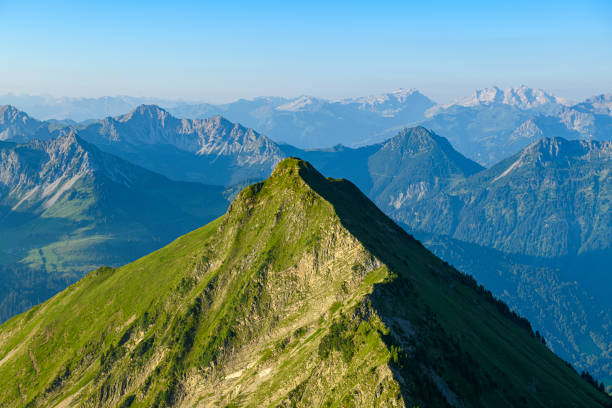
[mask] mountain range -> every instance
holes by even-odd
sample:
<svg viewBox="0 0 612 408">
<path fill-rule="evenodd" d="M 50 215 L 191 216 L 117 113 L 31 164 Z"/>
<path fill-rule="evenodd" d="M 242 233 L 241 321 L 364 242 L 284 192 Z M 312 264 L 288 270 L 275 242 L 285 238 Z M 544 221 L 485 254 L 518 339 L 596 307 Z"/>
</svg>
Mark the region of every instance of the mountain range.
<svg viewBox="0 0 612 408">
<path fill-rule="evenodd" d="M 523 87 L 501 90 L 495 87 L 475 91 L 471 97 L 460 99 L 450 104 L 431 108 L 427 113 L 428 118 L 420 122 L 421 125 L 447 137 L 456 149 L 468 157 L 486 166 L 490 166 L 511 155 L 543 137 L 563 137 L 569 139 L 596 139 L 604 141 L 612 139 L 612 117 L 609 110 L 604 107 L 612 100 L 612 94 L 595 96 L 577 104 L 571 104 L 564 100 L 542 90 Z"/>
<path fill-rule="evenodd" d="M 169 99 L 123 96 L 90 98 L 84 97 L 54 97 L 46 95 L 18 95 L 9 93 L 4 95 L 0 95 L 0 105 L 14 105 L 43 121 L 55 119 L 74 123 L 107 117 L 121 115 L 143 104 L 157 104 L 168 108 L 187 103 L 183 101 Z"/>
<path fill-rule="evenodd" d="M 199 120 L 177 119 L 164 110 L 152 105 L 143 105 L 129 113 L 115 118 L 109 118 L 76 128 L 80 135 L 105 150 L 130 161 L 174 179 L 203 182 L 207 184 L 230 185 L 252 178 L 265 178 L 281 159 L 282 155 L 277 145 L 268 138 L 252 130 L 231 122 L 219 116 Z"/>
<path fill-rule="evenodd" d="M 389 93 L 365 97 L 332 101 L 306 96 L 302 96 L 292 100 L 272 98 L 257 98 L 251 101 L 241 100 L 234 103 L 213 107 L 206 105 L 175 107 L 169 111 L 180 117 L 187 116 L 201 118 L 216 114 L 220 114 L 231 120 L 259 130 L 274 140 L 303 148 L 311 148 L 331 146 L 337 144 L 353 145 L 358 144 L 366 144 L 383 140 L 395 131 L 408 123 L 413 123 L 423 118 L 426 111 L 435 103 L 415 89 L 400 89 Z"/>
<path fill-rule="evenodd" d="M 564 106 L 569 106 L 570 104 L 567 100 L 555 96 L 541 89 L 534 89 L 523 85 L 516 88 L 511 88 L 501 89 L 495 86 L 490 88 L 478 89 L 471 96 L 458 99 L 447 105 L 438 105 L 427 112 L 427 116 L 433 116 L 436 111 L 454 106 L 469 107 L 503 105 L 512 106 L 522 110 L 534 110 L 541 113 L 548 114 L 552 114 L 556 113 Z"/>
<path fill-rule="evenodd" d="M 422 212 L 415 217 L 413 206 L 407 205 L 404 212 L 399 204 L 393 214 L 396 218 L 416 229 L 450 236 L 457 239 L 501 250 L 505 252 L 544 257 L 556 257 L 568 255 L 577 255 L 590 251 L 604 251 L 610 249 L 612 218 L 608 208 L 612 200 L 612 178 L 608 177 L 612 163 L 612 143 L 558 138 L 544 138 L 530 145 L 517 154 L 446 189 L 436 200 L 447 200 L 448 213 L 442 214 L 432 207 L 433 213 Z M 389 199 L 393 201 L 395 196 L 390 195 Z"/>
<path fill-rule="evenodd" d="M 247 187 L 238 194 L 225 215 L 156 252 L 120 268 L 100 268 L 50 300 L 0 325 L 0 380 L 4 386 L 0 398 L 2 406 L 234 406 L 308 407 L 313 406 L 397 407 L 426 406 L 564 406 L 609 407 L 610 399 L 547 349 L 531 326 L 469 277 L 442 262 L 387 217 L 349 181 L 325 178 L 308 163 L 295 158 L 281 161 L 267 180 Z"/>
<path fill-rule="evenodd" d="M 142 106 L 127 115 L 72 126 L 80 135 L 100 148 L 177 180 L 208 181 L 214 184 L 236 183 L 226 193 L 236 192 L 249 180 L 262 180 L 282 158 L 292 156 L 304 158 L 328 175 L 350 179 L 385 212 L 426 243 L 438 255 L 488 284 L 495 295 L 504 298 L 512 308 L 529 318 L 549 340 L 550 347 L 581 369 L 587 369 L 611 385 L 609 328 L 610 302 L 606 290 L 608 280 L 610 218 L 607 210 L 610 193 L 608 170 L 610 166 L 610 142 L 574 141 L 558 138 L 542 138 L 510 157 L 487 169 L 456 151 L 446 138 L 422 127 L 403 130 L 385 142 L 354 148 L 340 145 L 324 149 L 304 149 L 274 142 L 265 136 L 219 117 L 202 120 L 178 119 L 156 106 Z M 606 98 L 595 98 L 586 109 L 606 112 Z M 12 133 L 29 141 L 41 128 L 39 123 L 29 135 Z M 559 290 L 552 296 L 542 289 L 554 283 Z M 519 101 L 521 97 L 511 95 L 501 101 Z M 218 206 L 216 215 L 220 215 L 224 206 Z M 54 293 L 46 290 L 40 299 Z M 538 97 L 548 107 L 552 103 Z M 62 288 L 63 281 L 52 287 Z M 49 139 L 57 136 L 47 131 Z M 14 303 L 14 295 L 6 300 Z"/>
<path fill-rule="evenodd" d="M 304 150 L 282 146 L 286 153 L 303 157 L 334 177 L 346 177 L 354 181 L 378 206 L 395 219 L 416 230 L 448 236 L 459 240 L 493 248 L 507 253 L 548 258 L 581 255 L 590 252 L 609 251 L 612 220 L 608 210 L 611 200 L 612 188 L 609 169 L 612 165 L 612 143 L 589 140 L 568 140 L 561 138 L 543 138 L 514 155 L 487 169 L 456 152 L 446 139 L 422 127 L 402 130 L 398 135 L 381 144 L 353 149 L 343 147 L 319 150 Z"/>
<path fill-rule="evenodd" d="M 65 98 L 56 100 L 46 98 L 8 95 L 0 96 L 0 103 L 12 104 L 38 117 L 46 119 L 54 118 L 64 125 L 75 125 L 68 119 L 77 120 L 91 119 L 88 123 L 110 116 L 117 116 L 142 104 L 159 104 L 175 117 L 205 119 L 219 114 L 233 122 L 237 122 L 248 128 L 256 129 L 278 143 L 286 143 L 305 149 L 330 147 L 339 144 L 355 147 L 381 142 L 393 136 L 403 128 L 420 125 L 446 137 L 459 152 L 480 164 L 488 167 L 513 154 L 542 137 L 563 137 L 569 139 L 588 139 L 609 140 L 612 133 L 612 117 L 610 113 L 612 94 L 597 95 L 578 103 L 571 103 L 544 90 L 522 86 L 503 89 L 495 87 L 476 90 L 473 95 L 443 105 L 437 104 L 415 89 L 401 89 L 384 94 L 333 101 L 307 96 L 293 98 L 261 97 L 250 100 L 244 99 L 225 104 L 192 103 L 151 98 L 109 97 L 94 99 Z M 77 112 L 81 105 L 87 114 L 59 112 Z"/>
<path fill-rule="evenodd" d="M 230 185 L 252 178 L 264 179 L 283 156 L 278 145 L 266 137 L 252 130 L 230 122 L 218 115 L 207 119 L 177 119 L 164 110 L 154 105 L 142 105 L 127 114 L 96 121 L 70 125 L 63 128 L 56 126 L 52 128 L 45 122 L 39 122 L 32 119 L 26 114 L 11 107 L 3 108 L 8 112 L 12 112 L 10 118 L 0 124 L 0 134 L 6 134 L 8 140 L 25 141 L 39 139 L 47 140 L 54 137 L 60 132 L 76 131 L 83 138 L 101 149 L 134 163 L 177 180 L 196 181 L 207 184 Z M 27 127 L 20 125 L 27 122 Z"/>
<path fill-rule="evenodd" d="M 205 103 L 190 103 L 150 98 L 111 97 L 99 98 L 63 98 L 57 99 L 9 95 L 0 96 L 0 103 L 11 104 L 44 119 L 69 119 L 77 121 L 96 120 L 110 116 L 118 116 L 143 104 L 154 104 L 162 106 L 175 116 L 185 118 L 205 119 L 217 115 L 221 115 L 230 120 L 258 130 L 278 142 L 290 143 L 302 147 L 311 147 L 329 146 L 340 143 L 346 144 L 365 143 L 384 139 L 389 127 L 400 127 L 421 119 L 428 108 L 433 107 L 435 103 L 415 89 L 399 89 L 392 92 L 378 95 L 333 101 L 307 96 L 293 98 L 261 97 L 250 100 L 242 99 L 231 103 L 216 105 Z"/>
</svg>

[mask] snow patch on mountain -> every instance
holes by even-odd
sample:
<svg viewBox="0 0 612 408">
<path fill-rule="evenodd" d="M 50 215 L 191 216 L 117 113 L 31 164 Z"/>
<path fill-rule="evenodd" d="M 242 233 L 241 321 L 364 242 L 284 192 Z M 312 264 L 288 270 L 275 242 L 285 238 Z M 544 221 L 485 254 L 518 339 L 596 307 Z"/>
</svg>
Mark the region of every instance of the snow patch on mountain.
<svg viewBox="0 0 612 408">
<path fill-rule="evenodd" d="M 296 112 L 300 111 L 309 110 L 319 107 L 326 103 L 324 100 L 307 96 L 301 96 L 282 105 L 276 107 L 275 110 L 277 111 Z"/>
<path fill-rule="evenodd" d="M 469 97 L 460 99 L 454 102 L 453 105 L 468 106 L 502 104 L 514 106 L 523 109 L 532 109 L 543 106 L 553 104 L 568 106 L 569 102 L 561 98 L 555 96 L 541 89 L 534 89 L 523 85 L 517 88 L 507 88 L 503 90 L 495 86 L 494 87 L 477 90 Z"/>
<path fill-rule="evenodd" d="M 416 95 L 422 95 L 417 89 L 413 88 L 409 89 L 400 88 L 387 93 L 379 94 L 362 97 L 352 98 L 346 98 L 338 101 L 339 103 L 346 104 L 357 103 L 372 106 L 379 105 L 391 102 L 404 103 L 408 100 L 409 97 Z"/>
<path fill-rule="evenodd" d="M 564 107 L 570 106 L 570 102 L 541 89 L 535 89 L 522 85 L 519 87 L 510 87 L 503 90 L 496 86 L 476 90 L 471 96 L 460 98 L 446 105 L 438 105 L 429 109 L 426 113 L 426 117 L 431 117 L 453 106 L 470 107 L 485 106 L 506 105 L 515 107 L 522 110 L 531 110 L 540 111 L 548 113 L 554 113 L 560 110 Z"/>
<path fill-rule="evenodd" d="M 434 102 L 414 88 L 409 89 L 399 88 L 399 89 L 386 93 L 367 96 L 363 97 L 342 99 L 336 102 L 341 105 L 356 105 L 359 110 L 372 112 L 380 115 L 383 117 L 393 118 L 400 112 L 407 109 L 413 109 L 418 107 L 424 110 L 434 105 Z"/>
</svg>

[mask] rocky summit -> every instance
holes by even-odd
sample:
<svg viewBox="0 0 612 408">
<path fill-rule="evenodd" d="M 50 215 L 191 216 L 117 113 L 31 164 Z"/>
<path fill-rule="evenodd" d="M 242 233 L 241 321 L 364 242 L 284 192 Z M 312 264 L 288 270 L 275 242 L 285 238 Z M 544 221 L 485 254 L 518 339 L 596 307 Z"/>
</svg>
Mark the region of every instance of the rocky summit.
<svg viewBox="0 0 612 408">
<path fill-rule="evenodd" d="M 231 185 L 247 178 L 264 179 L 281 159 L 280 150 L 276 144 L 266 137 L 237 123 L 232 123 L 220 116 L 215 116 L 205 119 L 179 119 L 171 115 L 165 110 L 153 105 L 142 105 L 127 114 L 80 126 L 79 131 L 83 138 L 98 145 L 102 149 L 149 169 L 167 176 L 173 179 L 195 181 L 211 184 Z"/>
<path fill-rule="evenodd" d="M 295 407 L 332 406 L 376 407 L 451 406 L 575 406 L 594 407 L 610 405 L 610 398 L 596 389 L 547 349 L 528 324 L 470 278 L 435 257 L 386 216 L 349 181 L 325 178 L 308 163 L 291 157 L 280 162 L 268 179 L 241 190 L 225 215 L 160 250 L 120 268 L 99 268 L 45 303 L 0 325 L 0 406 L 91 406 L 112 407 L 212 406 Z"/>
</svg>

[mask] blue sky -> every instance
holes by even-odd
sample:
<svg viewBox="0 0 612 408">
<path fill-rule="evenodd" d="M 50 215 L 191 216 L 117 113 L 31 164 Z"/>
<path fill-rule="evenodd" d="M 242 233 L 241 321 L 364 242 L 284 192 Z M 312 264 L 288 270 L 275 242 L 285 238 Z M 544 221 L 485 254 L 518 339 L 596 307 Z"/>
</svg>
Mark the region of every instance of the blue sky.
<svg viewBox="0 0 612 408">
<path fill-rule="evenodd" d="M 496 85 L 503 87 L 525 85 L 544 88 L 563 96 L 575 99 L 597 93 L 612 92 L 612 1 L 565 1 L 462 2 L 446 1 L 309 2 L 173 1 L 0 1 L 0 33 L 1 39 L 0 92 L 78 96 L 126 95 L 167 97 L 218 102 L 262 95 L 294 96 L 304 94 L 333 98 L 371 94 L 398 88 L 417 88 L 440 102 L 471 93 L 473 89 Z"/>
</svg>

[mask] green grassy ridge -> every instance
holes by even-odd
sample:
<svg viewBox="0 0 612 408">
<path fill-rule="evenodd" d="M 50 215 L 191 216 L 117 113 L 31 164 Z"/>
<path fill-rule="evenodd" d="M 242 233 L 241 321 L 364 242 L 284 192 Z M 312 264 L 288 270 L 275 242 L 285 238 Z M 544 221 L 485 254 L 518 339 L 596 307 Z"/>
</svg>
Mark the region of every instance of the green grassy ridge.
<svg viewBox="0 0 612 408">
<path fill-rule="evenodd" d="M 457 399 L 474 406 L 571 406 L 605 406 L 609 402 L 538 342 L 527 329 L 499 312 L 499 307 L 462 276 L 435 257 L 391 221 L 348 181 L 325 179 L 306 162 L 288 158 L 279 164 L 269 180 L 244 188 L 223 217 L 124 267 L 98 269 L 50 300 L 0 326 L 0 380 L 7 391 L 0 396 L 0 405 L 52 406 L 71 397 L 72 405 L 129 406 L 203 405 L 254 406 L 380 406 L 444 405 L 448 399 L 435 381 L 445 384 Z"/>
</svg>

